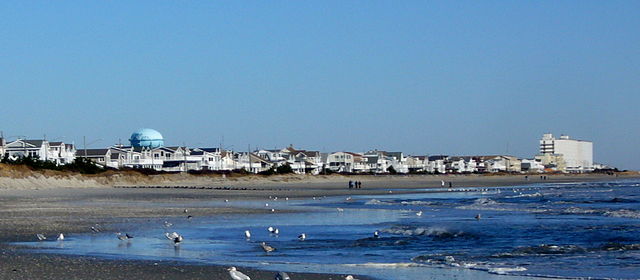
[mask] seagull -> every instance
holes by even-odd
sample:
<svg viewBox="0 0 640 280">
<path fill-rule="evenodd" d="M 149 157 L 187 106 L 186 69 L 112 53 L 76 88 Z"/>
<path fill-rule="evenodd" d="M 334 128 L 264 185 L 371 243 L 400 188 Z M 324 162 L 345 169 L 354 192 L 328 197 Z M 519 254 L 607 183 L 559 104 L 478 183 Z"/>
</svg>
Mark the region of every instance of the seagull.
<svg viewBox="0 0 640 280">
<path fill-rule="evenodd" d="M 476 220 L 480 220 L 481 218 L 481 214 L 477 214 L 475 217 Z"/>
<path fill-rule="evenodd" d="M 126 235 L 121 234 L 123 233 L 117 232 L 116 235 L 119 240 L 123 240 L 123 241 L 128 239 L 128 236 Z"/>
<path fill-rule="evenodd" d="M 377 230 L 373 233 L 373 237 L 375 238 L 379 238 L 379 232 Z"/>
<path fill-rule="evenodd" d="M 287 273 L 285 272 L 277 272 L 275 276 L 275 280 L 289 280 L 291 279 Z"/>
<path fill-rule="evenodd" d="M 350 196 L 346 198 L 346 201 L 348 201 L 352 200 L 352 197 Z"/>
<path fill-rule="evenodd" d="M 223 200 L 227 203 L 230 201 L 227 199 Z"/>
<path fill-rule="evenodd" d="M 355 278 L 351 275 L 348 275 L 343 279 L 348 280 L 357 280 L 359 279 Z"/>
<path fill-rule="evenodd" d="M 167 221 L 164 221 L 164 227 L 168 228 L 172 226 L 173 224 Z"/>
<path fill-rule="evenodd" d="M 338 208 L 340 207 L 336 208 L 338 212 L 344 212 L 344 209 L 342 208 Z"/>
<path fill-rule="evenodd" d="M 265 207 L 268 207 L 270 205 L 267 203 L 265 203 Z"/>
<path fill-rule="evenodd" d="M 57 241 L 63 241 L 65 237 L 64 237 L 63 233 L 60 233 L 57 238 Z"/>
<path fill-rule="evenodd" d="M 180 235 L 179 235 L 173 239 L 174 245 L 177 245 L 175 246 L 179 245 L 179 243 L 183 241 L 183 237 Z"/>
<path fill-rule="evenodd" d="M 272 252 L 276 250 L 275 248 L 271 246 L 266 244 L 266 242 L 262 242 L 261 245 L 262 249 L 266 252 L 268 252 L 266 253 Z"/>
<path fill-rule="evenodd" d="M 188 215 L 187 218 L 189 220 L 190 220 L 194 217 L 192 215 Z"/>
<path fill-rule="evenodd" d="M 239 271 L 234 267 L 231 267 L 227 269 L 229 272 L 230 277 L 234 280 L 251 280 L 251 278 L 243 273 Z"/>
<path fill-rule="evenodd" d="M 43 241 L 47 239 L 46 236 L 45 236 L 42 234 L 38 233 L 37 235 L 36 233 L 36 236 L 39 241 Z"/>
<path fill-rule="evenodd" d="M 91 230 L 96 233 L 100 232 L 100 228 L 99 230 L 97 223 L 96 226 L 94 226 L 90 227 Z"/>
<path fill-rule="evenodd" d="M 250 231 L 249 230 L 245 230 L 245 231 L 244 233 L 247 240 L 250 239 L 251 235 Z"/>
<path fill-rule="evenodd" d="M 272 234 L 278 235 L 279 233 L 279 229 L 277 228 L 275 228 L 271 226 L 266 229 Z"/>
<path fill-rule="evenodd" d="M 274 210 L 272 207 L 271 212 L 275 212 L 275 208 Z"/>
<path fill-rule="evenodd" d="M 184 211 L 184 213 L 188 213 L 188 209 L 185 208 Z"/>
<path fill-rule="evenodd" d="M 290 199 L 287 197 L 285 197 L 285 200 L 288 201 Z"/>
<path fill-rule="evenodd" d="M 298 238 L 300 241 L 304 241 L 306 239 L 306 235 L 305 233 L 301 233 L 298 237 Z"/>
<path fill-rule="evenodd" d="M 419 211 L 415 214 L 418 216 L 422 216 L 423 212 L 421 211 Z"/>
<path fill-rule="evenodd" d="M 176 232 L 171 232 L 173 233 L 165 233 L 165 236 L 167 239 L 175 241 L 178 237 L 180 239 L 179 243 L 183 239 L 181 235 Z"/>
</svg>

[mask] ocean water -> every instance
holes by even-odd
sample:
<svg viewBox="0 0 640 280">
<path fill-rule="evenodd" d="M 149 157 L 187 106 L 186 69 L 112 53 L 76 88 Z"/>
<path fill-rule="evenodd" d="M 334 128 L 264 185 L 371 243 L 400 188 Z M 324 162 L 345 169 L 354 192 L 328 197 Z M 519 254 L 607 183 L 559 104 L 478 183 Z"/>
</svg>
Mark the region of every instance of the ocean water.
<svg viewBox="0 0 640 280">
<path fill-rule="evenodd" d="M 246 207 L 276 209 L 274 213 L 204 217 L 166 219 L 174 225 L 166 227 L 163 220 L 134 220 L 119 227 L 135 237 L 127 241 L 118 240 L 113 232 L 78 235 L 68 235 L 66 241 L 22 242 L 39 251 L 129 259 L 176 260 L 190 262 L 242 266 L 298 272 L 323 272 L 367 275 L 380 279 L 523 279 L 542 277 L 590 279 L 640 279 L 640 180 L 565 184 L 547 184 L 479 189 L 425 190 L 421 193 L 366 196 L 357 195 L 303 200 L 291 200 L 267 198 L 261 201 L 213 201 L 193 206 L 216 206 Z M 174 246 L 163 234 L 175 231 L 186 238 L 179 246 Z M 277 249 L 267 254 L 259 247 L 263 241 Z M 278 228 L 280 233 L 275 235 L 266 231 L 269 226 Z M 296 236 L 304 232 L 308 238 L 301 242 Z M 245 239 L 244 230 L 251 230 L 251 239 Z M 379 238 L 373 236 L 374 231 L 379 231 Z"/>
</svg>

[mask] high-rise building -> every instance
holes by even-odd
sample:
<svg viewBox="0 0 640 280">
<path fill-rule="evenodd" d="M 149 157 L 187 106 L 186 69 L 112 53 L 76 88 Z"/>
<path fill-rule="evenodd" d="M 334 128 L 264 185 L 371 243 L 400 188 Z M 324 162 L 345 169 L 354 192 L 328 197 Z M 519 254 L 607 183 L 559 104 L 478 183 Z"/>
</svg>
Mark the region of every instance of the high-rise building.
<svg viewBox="0 0 640 280">
<path fill-rule="evenodd" d="M 593 143 L 589 141 L 578 140 L 570 139 L 570 137 L 566 135 L 562 135 L 559 139 L 555 138 L 552 134 L 548 133 L 543 135 L 542 139 L 540 141 L 540 151 L 541 155 L 550 154 L 562 155 L 565 162 L 565 167 L 567 172 L 584 172 L 593 170 Z"/>
</svg>

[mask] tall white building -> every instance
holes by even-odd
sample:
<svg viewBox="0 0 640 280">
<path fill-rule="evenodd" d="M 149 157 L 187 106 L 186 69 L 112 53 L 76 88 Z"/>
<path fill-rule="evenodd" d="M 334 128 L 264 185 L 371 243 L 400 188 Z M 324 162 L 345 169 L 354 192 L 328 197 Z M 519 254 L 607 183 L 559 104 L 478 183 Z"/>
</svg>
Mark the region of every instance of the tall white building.
<svg viewBox="0 0 640 280">
<path fill-rule="evenodd" d="M 578 140 L 570 139 L 570 137 L 566 135 L 562 135 L 559 139 L 555 138 L 552 134 L 548 133 L 543 135 L 542 139 L 540 141 L 540 154 L 561 154 L 565 162 L 567 172 L 584 172 L 593 170 L 593 143 L 589 141 Z"/>
</svg>

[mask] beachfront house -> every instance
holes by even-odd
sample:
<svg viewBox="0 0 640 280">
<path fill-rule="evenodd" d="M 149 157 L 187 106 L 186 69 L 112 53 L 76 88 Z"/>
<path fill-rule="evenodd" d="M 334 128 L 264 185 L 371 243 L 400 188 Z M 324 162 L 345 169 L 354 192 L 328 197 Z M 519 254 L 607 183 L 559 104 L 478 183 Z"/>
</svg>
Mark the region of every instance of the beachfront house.
<svg viewBox="0 0 640 280">
<path fill-rule="evenodd" d="M 76 156 L 76 150 L 75 145 L 71 144 L 66 144 L 63 142 L 49 142 L 48 145 L 47 154 L 46 158 L 51 161 L 56 163 L 56 165 L 62 165 L 66 164 L 71 163 L 75 160 Z"/>
<path fill-rule="evenodd" d="M 254 153 L 249 153 L 246 152 L 242 153 L 234 153 L 235 167 L 234 169 L 243 169 L 251 173 L 257 173 L 265 171 L 269 169 L 273 166 L 270 162 Z"/>
<path fill-rule="evenodd" d="M 5 147 L 6 143 L 4 138 L 2 137 L 0 137 L 0 157 L 4 157 L 5 155 Z"/>
<path fill-rule="evenodd" d="M 482 161 L 487 172 L 493 172 L 491 173 L 500 172 L 522 172 L 521 165 L 521 160 L 516 157 L 503 155 L 497 156 L 479 156 L 478 158 Z"/>
<path fill-rule="evenodd" d="M 83 158 L 87 159 L 91 161 L 97 165 L 103 167 L 108 166 L 108 165 L 111 161 L 111 150 L 107 148 L 105 149 L 82 149 L 80 152 L 77 156 L 79 158 Z"/>
<path fill-rule="evenodd" d="M 328 155 L 326 164 L 327 168 L 335 172 L 345 172 L 349 173 L 358 171 L 358 170 L 363 168 L 363 155 L 357 153 L 347 152 L 335 152 Z"/>
<path fill-rule="evenodd" d="M 528 172 L 539 173 L 544 171 L 544 166 L 540 160 L 534 159 L 522 159 L 521 162 L 521 168 L 522 172 Z"/>
<path fill-rule="evenodd" d="M 445 162 L 447 173 L 471 173 L 478 172 L 478 163 L 475 157 L 469 156 L 453 156 L 448 158 Z"/>
<path fill-rule="evenodd" d="M 449 157 L 446 155 L 433 155 L 435 156 L 430 156 L 428 157 L 428 161 L 426 164 L 426 171 L 429 173 L 438 174 L 442 174 L 446 173 L 446 161 Z"/>
<path fill-rule="evenodd" d="M 7 157 L 14 160 L 21 157 L 28 157 L 37 158 L 41 160 L 50 161 L 58 165 L 70 163 L 75 159 L 76 151 L 73 144 L 66 144 L 62 142 L 49 142 L 46 140 L 35 140 L 19 139 L 3 145 L 3 153 L 2 154 Z"/>
<path fill-rule="evenodd" d="M 414 173 L 425 172 L 426 170 L 426 164 L 428 161 L 428 157 L 426 156 L 407 156 L 406 159 L 406 165 L 409 173 Z"/>
</svg>

